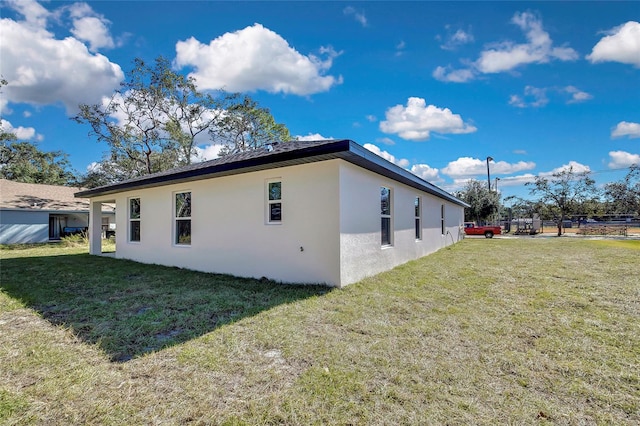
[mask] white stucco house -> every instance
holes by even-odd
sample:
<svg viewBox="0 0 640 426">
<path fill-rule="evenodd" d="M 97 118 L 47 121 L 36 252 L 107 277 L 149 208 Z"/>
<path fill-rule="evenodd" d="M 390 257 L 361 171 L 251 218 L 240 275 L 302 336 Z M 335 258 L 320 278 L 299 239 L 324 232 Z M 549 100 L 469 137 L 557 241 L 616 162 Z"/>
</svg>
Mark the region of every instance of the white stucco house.
<svg viewBox="0 0 640 426">
<path fill-rule="evenodd" d="M 99 233 L 101 205 L 115 202 L 117 229 L 115 257 L 144 262 L 247 277 L 264 277 L 285 283 L 316 283 L 342 287 L 437 250 L 461 240 L 465 203 L 439 188 L 367 150 L 351 140 L 323 140 L 282 143 L 254 151 L 224 157 L 77 193 L 76 197 L 89 198 L 91 202 L 90 254 L 101 254 Z"/>
<path fill-rule="evenodd" d="M 0 178 L 0 244 L 33 243 L 42 243 L 58 240 L 67 233 L 75 232 L 79 230 L 87 230 L 89 222 L 89 200 L 76 198 L 74 194 L 81 188 L 16 182 Z M 104 205 L 99 215 L 100 219 L 97 223 L 105 229 L 113 228 L 115 224 L 115 211 L 113 206 Z"/>
</svg>

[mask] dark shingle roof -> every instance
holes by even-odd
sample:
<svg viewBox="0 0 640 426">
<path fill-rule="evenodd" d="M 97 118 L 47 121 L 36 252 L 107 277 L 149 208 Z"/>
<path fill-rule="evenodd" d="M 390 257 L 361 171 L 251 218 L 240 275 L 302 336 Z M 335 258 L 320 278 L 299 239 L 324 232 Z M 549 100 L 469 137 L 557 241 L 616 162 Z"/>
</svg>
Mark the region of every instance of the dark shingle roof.
<svg viewBox="0 0 640 426">
<path fill-rule="evenodd" d="M 208 161 L 193 164 L 128 180 L 115 184 L 95 188 L 75 193 L 76 197 L 91 197 L 107 195 L 127 190 L 138 189 L 196 180 L 277 168 L 339 158 L 392 179 L 443 198 L 465 207 L 466 204 L 445 191 L 371 152 L 351 140 L 343 139 L 341 140 L 295 141 L 275 144 L 269 147 L 231 155 Z"/>
</svg>

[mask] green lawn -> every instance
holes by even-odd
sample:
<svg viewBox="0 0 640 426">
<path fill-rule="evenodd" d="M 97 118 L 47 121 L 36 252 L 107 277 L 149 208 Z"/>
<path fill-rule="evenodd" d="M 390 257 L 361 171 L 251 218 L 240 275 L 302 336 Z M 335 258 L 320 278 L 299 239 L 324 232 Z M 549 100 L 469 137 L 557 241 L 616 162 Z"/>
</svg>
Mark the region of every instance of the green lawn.
<svg viewBox="0 0 640 426">
<path fill-rule="evenodd" d="M 567 238 L 468 239 L 456 245 L 340 290 L 309 286 L 284 286 L 272 282 L 193 272 L 88 255 L 85 248 L 54 246 L 6 248 L 0 249 L 0 424 L 292 424 L 629 424 L 640 423 L 640 241 L 596 241 Z"/>
</svg>

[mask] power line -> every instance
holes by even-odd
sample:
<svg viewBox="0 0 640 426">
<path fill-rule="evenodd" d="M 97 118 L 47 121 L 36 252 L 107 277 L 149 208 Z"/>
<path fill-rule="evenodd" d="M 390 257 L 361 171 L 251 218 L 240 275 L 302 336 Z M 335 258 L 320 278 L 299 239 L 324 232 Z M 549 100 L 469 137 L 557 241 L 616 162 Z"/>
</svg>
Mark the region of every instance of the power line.
<svg viewBox="0 0 640 426">
<path fill-rule="evenodd" d="M 588 172 L 591 174 L 598 174 L 615 172 L 625 170 L 629 171 L 635 166 L 637 167 L 637 165 L 631 165 L 632 166 L 617 168 L 613 168 L 601 170 L 591 171 Z"/>
</svg>

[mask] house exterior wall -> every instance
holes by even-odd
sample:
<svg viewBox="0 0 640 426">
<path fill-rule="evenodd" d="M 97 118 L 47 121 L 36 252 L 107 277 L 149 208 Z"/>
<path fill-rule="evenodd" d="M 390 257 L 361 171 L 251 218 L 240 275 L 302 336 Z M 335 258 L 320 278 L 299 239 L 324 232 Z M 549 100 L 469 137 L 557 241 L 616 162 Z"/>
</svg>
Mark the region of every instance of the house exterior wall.
<svg viewBox="0 0 640 426">
<path fill-rule="evenodd" d="M 461 239 L 460 230 L 464 220 L 464 211 L 463 207 L 390 179 L 342 161 L 340 168 L 340 239 L 341 253 L 340 257 L 341 285 L 344 286 L 392 268 L 408 261 L 422 257 Z M 391 208 L 392 245 L 382 247 L 381 240 L 381 219 L 380 190 L 383 186 L 391 189 Z M 417 241 L 415 237 L 415 197 L 420 197 L 422 238 Z M 443 235 L 441 225 L 441 207 L 445 204 L 445 231 Z"/>
<path fill-rule="evenodd" d="M 87 212 L 75 212 L 53 211 L 47 210 L 43 211 L 25 210 L 2 210 L 0 213 L 0 244 L 46 243 L 50 241 L 50 225 L 49 218 L 52 217 L 57 219 L 56 223 L 59 229 L 54 233 L 57 237 L 60 236 L 64 227 L 87 227 L 89 218 Z M 103 217 L 110 217 L 113 222 L 113 215 L 104 215 Z"/>
<path fill-rule="evenodd" d="M 463 207 L 339 159 L 301 165 L 129 191 L 91 199 L 98 212 L 97 202 L 116 202 L 116 257 L 201 271 L 257 278 L 264 277 L 287 283 L 316 283 L 342 287 L 414 259 L 424 256 L 460 240 L 464 214 Z M 174 201 L 176 192 L 191 192 L 191 245 L 174 245 Z M 392 245 L 383 247 L 381 243 L 380 186 L 390 187 L 392 193 Z M 267 224 L 267 183 L 274 180 L 282 182 L 282 224 Z M 140 198 L 140 242 L 129 242 L 129 201 L 133 198 Z M 415 239 L 415 197 L 421 200 L 421 239 Z M 445 205 L 445 233 L 441 228 L 441 205 Z M 92 241 L 92 253 L 99 254 L 101 248 Z"/>
<path fill-rule="evenodd" d="M 49 241 L 49 211 L 2 210 L 0 213 L 0 244 L 42 243 Z"/>
<path fill-rule="evenodd" d="M 226 273 L 240 276 L 260 278 L 264 276 L 277 281 L 299 283 L 318 283 L 337 286 L 340 282 L 338 160 L 294 166 L 124 192 L 109 196 L 91 198 L 92 203 L 116 200 L 116 257 L 151 263 L 180 267 L 207 272 Z M 175 245 L 173 237 L 174 221 L 173 214 L 175 192 L 191 192 L 191 244 L 187 246 Z M 266 213 L 267 198 L 266 183 L 271 180 L 282 181 L 282 224 L 268 224 Z M 129 227 L 128 202 L 132 198 L 140 198 L 140 242 L 130 242 L 128 232 Z"/>
</svg>

